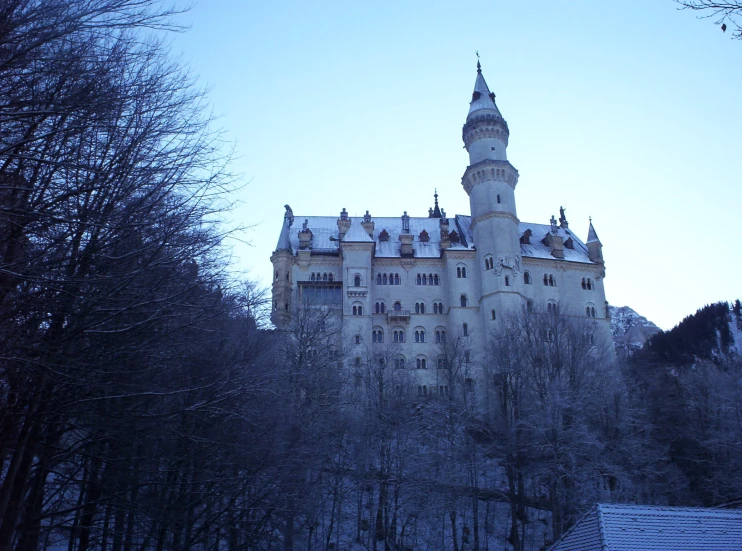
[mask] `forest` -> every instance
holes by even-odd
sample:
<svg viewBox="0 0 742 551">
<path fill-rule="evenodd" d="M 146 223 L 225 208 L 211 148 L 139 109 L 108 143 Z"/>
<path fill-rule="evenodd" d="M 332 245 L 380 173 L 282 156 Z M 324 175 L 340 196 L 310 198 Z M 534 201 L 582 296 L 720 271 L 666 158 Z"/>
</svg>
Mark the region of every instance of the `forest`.
<svg viewBox="0 0 742 551">
<path fill-rule="evenodd" d="M 230 272 L 226 213 L 240 181 L 230 173 L 230 146 L 213 125 L 203 89 L 168 53 L 165 35 L 175 30 L 172 11 L 151 0 L 8 0 L 0 4 L 0 549 L 12 551 L 346 550 L 544 550 L 597 501 L 713 506 L 742 500 L 742 400 L 740 348 L 741 303 L 708 305 L 670 331 L 655 335 L 640 352 L 618 363 L 610 342 L 594 341 L 590 322 L 558 313 L 504 315 L 483 357 L 465 358 L 466 335 L 459 335 L 440 345 L 439 388 L 424 397 L 414 391 L 412 367 L 395 363 L 393 344 L 371 348 L 361 364 L 348 368 L 333 308 L 297 309 L 289 330 L 277 333 L 266 320 L 265 291 Z M 485 365 L 487 380 L 475 387 L 471 371 Z"/>
</svg>

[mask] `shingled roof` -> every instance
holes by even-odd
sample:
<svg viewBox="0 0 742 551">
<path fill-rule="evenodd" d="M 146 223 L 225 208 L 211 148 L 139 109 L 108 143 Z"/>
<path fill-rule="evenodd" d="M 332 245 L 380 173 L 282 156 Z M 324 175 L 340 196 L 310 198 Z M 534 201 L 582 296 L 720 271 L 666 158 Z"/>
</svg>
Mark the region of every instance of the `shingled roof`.
<svg viewBox="0 0 742 551">
<path fill-rule="evenodd" d="M 649 506 L 610 504 L 597 504 L 570 530 L 558 541 L 550 547 L 548 551 L 742 551 L 742 510 Z"/>
</svg>

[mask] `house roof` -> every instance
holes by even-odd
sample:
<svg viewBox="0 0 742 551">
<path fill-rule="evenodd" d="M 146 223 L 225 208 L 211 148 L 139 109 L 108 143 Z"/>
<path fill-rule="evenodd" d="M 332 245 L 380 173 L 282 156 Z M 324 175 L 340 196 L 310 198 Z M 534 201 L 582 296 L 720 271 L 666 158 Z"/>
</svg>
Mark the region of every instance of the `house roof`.
<svg viewBox="0 0 742 551">
<path fill-rule="evenodd" d="M 570 530 L 558 541 L 550 547 L 548 551 L 742 551 L 742 511 L 738 510 L 608 504 L 597 504 Z"/>
<path fill-rule="evenodd" d="M 360 217 L 351 221 L 351 227 L 343 238 L 342 242 L 376 242 L 375 258 L 401 258 L 399 235 L 404 232 L 401 217 L 373 217 L 374 227 L 372 239 L 363 228 Z M 440 218 L 409 217 L 410 231 L 413 237 L 414 258 L 441 258 L 440 239 Z M 337 224 L 337 217 L 323 216 L 306 216 L 296 215 L 296 220 L 307 221 L 307 227 L 312 233 L 311 250 L 316 253 L 336 253 L 339 249 L 339 234 Z M 552 228 L 547 224 L 537 224 L 520 222 L 519 231 L 521 235 L 529 228 L 532 233 L 529 244 L 521 244 L 521 256 L 526 258 L 553 259 L 550 248 L 541 241 Z M 460 242 L 451 244 L 450 250 L 474 250 L 470 216 L 458 215 L 449 219 L 449 231 L 456 231 Z M 586 246 L 577 236 L 568 229 L 558 228 L 557 232 L 565 241 L 571 237 L 574 249 L 564 248 L 564 261 L 591 264 Z M 288 228 L 285 223 L 279 241 L 279 247 L 288 240 L 294 255 L 299 248 L 299 227 Z M 423 230 L 427 232 L 429 241 L 420 241 L 420 235 Z M 388 240 L 380 241 L 379 236 L 385 229 L 388 235 Z"/>
</svg>

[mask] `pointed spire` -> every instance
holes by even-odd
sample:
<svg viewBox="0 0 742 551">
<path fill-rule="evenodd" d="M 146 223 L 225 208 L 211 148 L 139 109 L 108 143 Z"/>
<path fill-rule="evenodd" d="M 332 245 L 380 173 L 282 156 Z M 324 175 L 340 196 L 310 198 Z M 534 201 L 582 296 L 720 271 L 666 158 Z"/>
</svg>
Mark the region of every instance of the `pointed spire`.
<svg viewBox="0 0 742 551">
<path fill-rule="evenodd" d="M 441 218 L 443 217 L 440 207 L 439 209 L 438 198 L 437 189 L 435 189 L 434 197 L 435 203 L 435 204 L 434 208 L 429 209 L 429 218 Z"/>
<path fill-rule="evenodd" d="M 282 228 L 277 245 L 276 250 L 277 251 L 285 250 L 292 251 L 292 247 L 290 241 L 290 228 L 293 221 L 293 217 L 289 218 L 288 212 L 284 219 Z"/>
<path fill-rule="evenodd" d="M 478 57 L 477 66 L 477 75 L 467 120 L 469 120 L 474 112 L 485 111 L 489 111 L 501 117 L 502 116 L 495 103 L 495 94 L 490 92 L 481 70 L 481 64 Z"/>
<path fill-rule="evenodd" d="M 600 243 L 599 239 L 592 223 L 592 219 L 590 216 L 590 222 L 588 234 L 587 243 L 595 242 Z"/>
</svg>

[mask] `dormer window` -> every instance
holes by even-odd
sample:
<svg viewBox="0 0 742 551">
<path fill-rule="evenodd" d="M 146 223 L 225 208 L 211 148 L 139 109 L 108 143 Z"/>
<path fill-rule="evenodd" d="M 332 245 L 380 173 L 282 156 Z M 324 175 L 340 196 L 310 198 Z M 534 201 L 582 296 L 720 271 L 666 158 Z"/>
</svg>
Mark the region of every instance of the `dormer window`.
<svg viewBox="0 0 742 551">
<path fill-rule="evenodd" d="M 423 229 L 421 233 L 419 235 L 419 240 L 422 242 L 428 242 L 429 240 L 429 235 L 426 230 Z"/>
<path fill-rule="evenodd" d="M 379 241 L 387 241 L 389 240 L 389 236 L 388 232 L 384 229 L 380 232 L 379 237 Z"/>
</svg>

